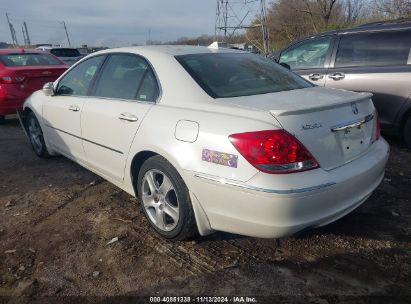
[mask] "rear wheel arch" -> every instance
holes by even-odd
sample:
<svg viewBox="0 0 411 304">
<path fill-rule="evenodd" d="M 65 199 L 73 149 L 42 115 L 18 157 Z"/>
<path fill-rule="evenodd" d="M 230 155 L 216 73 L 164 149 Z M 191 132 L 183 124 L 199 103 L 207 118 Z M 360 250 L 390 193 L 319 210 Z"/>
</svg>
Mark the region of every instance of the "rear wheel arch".
<svg viewBox="0 0 411 304">
<path fill-rule="evenodd" d="M 178 162 L 169 154 L 161 148 L 157 149 L 145 149 L 140 151 L 135 154 L 131 162 L 130 167 L 130 175 L 132 183 L 136 197 L 138 196 L 138 191 L 136 187 L 137 179 L 138 179 L 138 175 L 145 161 L 154 156 L 158 155 L 162 157 L 171 164 L 181 177 L 187 185 L 187 181 L 181 171 L 181 168 L 178 167 Z"/>
<path fill-rule="evenodd" d="M 165 156 L 164 153 L 155 152 L 151 150 L 144 150 L 135 154 L 131 162 L 130 169 L 130 174 L 133 188 L 135 196 L 137 197 L 139 196 L 138 189 L 138 177 L 141 169 L 146 161 L 152 157 L 156 156 L 160 156 L 166 160 L 177 172 L 180 176 L 186 186 L 187 186 L 187 182 L 181 174 L 173 161 L 170 161 L 170 158 Z M 209 220 L 201 204 L 193 193 L 191 193 L 190 188 L 188 188 L 191 198 L 191 203 L 193 207 L 198 231 L 202 235 L 207 235 L 215 231 L 211 228 Z"/>
<path fill-rule="evenodd" d="M 130 172 L 132 184 L 134 191 L 136 197 L 138 197 L 138 191 L 137 182 L 139 173 L 141 168 L 145 161 L 151 157 L 152 157 L 159 154 L 152 151 L 146 150 L 145 151 L 141 151 L 139 152 L 133 157 L 130 168 Z"/>
</svg>

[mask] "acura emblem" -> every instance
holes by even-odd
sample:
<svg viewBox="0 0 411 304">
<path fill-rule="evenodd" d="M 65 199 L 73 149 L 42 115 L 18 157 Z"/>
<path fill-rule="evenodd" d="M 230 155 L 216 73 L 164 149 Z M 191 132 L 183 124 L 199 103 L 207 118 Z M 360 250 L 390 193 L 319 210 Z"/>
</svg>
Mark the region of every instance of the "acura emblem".
<svg viewBox="0 0 411 304">
<path fill-rule="evenodd" d="M 358 109 L 356 103 L 352 103 L 351 106 L 352 111 L 356 116 L 358 113 Z"/>
</svg>

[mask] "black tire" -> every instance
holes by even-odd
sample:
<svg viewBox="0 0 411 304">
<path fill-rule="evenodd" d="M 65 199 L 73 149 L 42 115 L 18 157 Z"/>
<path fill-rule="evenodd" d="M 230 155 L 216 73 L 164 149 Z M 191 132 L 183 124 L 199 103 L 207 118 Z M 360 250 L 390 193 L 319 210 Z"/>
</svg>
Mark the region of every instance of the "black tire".
<svg viewBox="0 0 411 304">
<path fill-rule="evenodd" d="M 405 123 L 403 131 L 403 138 L 406 145 L 410 150 L 411 148 L 411 116 L 410 116 Z"/>
<path fill-rule="evenodd" d="M 28 136 L 33 149 L 37 156 L 41 157 L 42 158 L 47 158 L 50 156 L 47 150 L 47 148 L 44 139 L 43 133 L 39 123 L 36 117 L 33 112 L 30 112 L 27 117 L 26 122 Z"/>
<path fill-rule="evenodd" d="M 191 202 L 188 189 L 181 177 L 174 167 L 163 157 L 157 155 L 148 159 L 144 162 L 138 175 L 137 187 L 138 191 L 138 195 L 142 209 L 147 219 L 154 230 L 165 239 L 177 241 L 190 239 L 197 234 L 197 228 L 194 213 Z M 161 191 L 165 178 L 164 175 L 168 178 L 167 182 L 172 182 L 170 187 L 163 187 L 169 189 L 165 195 Z M 167 210 L 179 210 L 174 215 L 178 214 L 178 220 L 174 221 L 172 217 L 168 215 Z M 148 181 L 150 173 L 155 183 L 155 191 L 153 192 Z M 158 225 L 154 222 L 155 218 L 162 218 L 162 225 Z M 164 230 L 158 227 L 164 226 Z M 147 201 L 151 203 L 145 204 Z M 163 178 L 160 177 L 164 174 Z M 155 207 L 152 206 L 151 202 Z"/>
</svg>

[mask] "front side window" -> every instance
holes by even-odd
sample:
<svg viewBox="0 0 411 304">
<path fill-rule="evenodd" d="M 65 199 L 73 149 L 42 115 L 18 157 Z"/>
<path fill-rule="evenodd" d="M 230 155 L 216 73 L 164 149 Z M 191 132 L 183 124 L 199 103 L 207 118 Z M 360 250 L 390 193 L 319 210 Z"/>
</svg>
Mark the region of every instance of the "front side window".
<svg viewBox="0 0 411 304">
<path fill-rule="evenodd" d="M 18 54 L 10 54 L 0 55 L 0 61 L 3 65 L 12 67 L 29 66 L 34 66 L 57 65 L 62 65 L 62 63 L 54 57 L 48 54 L 34 53 L 22 53 Z"/>
<path fill-rule="evenodd" d="M 132 100 L 155 101 L 158 95 L 158 88 L 155 76 L 145 59 L 134 55 L 122 54 L 116 54 L 110 56 L 102 71 L 101 76 L 95 87 L 94 96 Z"/>
<path fill-rule="evenodd" d="M 377 66 L 394 66 L 411 64 L 411 31 L 368 33 L 355 34 L 347 36 L 343 36 L 340 41 L 335 63 L 335 67 L 354 67 Z"/>
<path fill-rule="evenodd" d="M 299 76 L 282 67 L 270 60 L 260 56 L 248 53 L 238 52 L 238 53 L 198 54 L 176 56 L 176 58 L 197 83 L 213 98 L 219 98 L 245 96 L 262 94 L 311 87 L 312 85 Z"/>
<path fill-rule="evenodd" d="M 326 37 L 318 38 L 304 42 L 291 49 L 284 51 L 281 55 L 279 62 L 288 64 L 292 69 L 305 69 L 324 68 L 326 59 L 329 52 L 331 46 L 332 38 L 328 36 Z"/>
<path fill-rule="evenodd" d="M 105 57 L 103 56 L 96 56 L 84 61 L 77 65 L 72 69 L 59 81 L 57 89 L 57 95 L 72 95 L 83 96 L 87 95 L 88 90 L 92 80 L 98 68 L 102 62 Z"/>
</svg>

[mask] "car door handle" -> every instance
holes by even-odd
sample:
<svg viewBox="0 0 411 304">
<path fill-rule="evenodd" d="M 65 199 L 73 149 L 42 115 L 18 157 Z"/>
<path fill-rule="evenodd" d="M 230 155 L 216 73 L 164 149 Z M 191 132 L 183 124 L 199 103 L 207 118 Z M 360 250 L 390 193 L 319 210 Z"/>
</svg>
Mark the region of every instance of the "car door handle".
<svg viewBox="0 0 411 304">
<path fill-rule="evenodd" d="M 328 77 L 336 81 L 340 80 L 345 78 L 345 74 L 343 73 L 335 73 L 328 76 Z"/>
<path fill-rule="evenodd" d="M 74 111 L 75 112 L 79 111 L 81 109 L 76 105 L 70 105 L 69 108 L 70 111 Z"/>
<path fill-rule="evenodd" d="M 310 74 L 308 77 L 310 80 L 317 81 L 324 78 L 324 75 L 316 73 L 314 74 Z"/>
<path fill-rule="evenodd" d="M 131 114 L 127 113 L 123 113 L 121 114 L 120 114 L 118 118 L 121 120 L 129 121 L 134 122 L 138 121 L 138 118 L 135 116 Z"/>
</svg>

